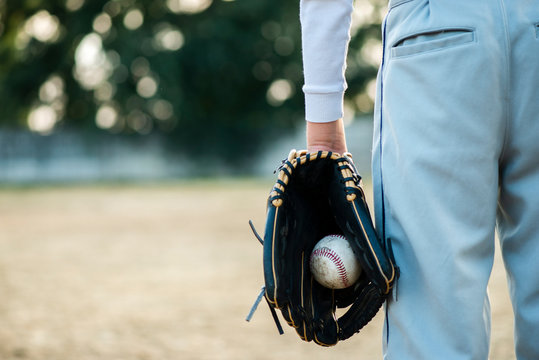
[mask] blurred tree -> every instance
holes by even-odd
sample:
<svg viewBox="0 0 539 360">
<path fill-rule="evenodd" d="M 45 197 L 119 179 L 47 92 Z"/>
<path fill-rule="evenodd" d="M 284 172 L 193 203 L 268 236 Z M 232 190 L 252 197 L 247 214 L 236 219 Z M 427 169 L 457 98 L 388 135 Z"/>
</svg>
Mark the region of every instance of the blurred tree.
<svg viewBox="0 0 539 360">
<path fill-rule="evenodd" d="M 44 134 L 63 128 L 78 128 L 90 133 L 102 131 L 126 134 L 162 133 L 183 152 L 204 155 L 216 155 L 229 160 L 240 159 L 239 154 L 253 154 L 280 131 L 293 128 L 303 117 L 302 76 L 298 1 L 281 0 L 0 0 L 0 126 L 23 127 Z M 349 87 L 347 102 L 351 108 L 365 112 L 371 111 L 373 97 L 365 92 L 376 73 L 376 59 L 365 59 L 363 44 L 370 44 L 371 52 L 378 52 L 379 42 L 371 40 L 379 38 L 380 6 L 370 1 L 359 13 L 357 21 L 362 31 L 355 31 L 349 54 Z"/>
</svg>

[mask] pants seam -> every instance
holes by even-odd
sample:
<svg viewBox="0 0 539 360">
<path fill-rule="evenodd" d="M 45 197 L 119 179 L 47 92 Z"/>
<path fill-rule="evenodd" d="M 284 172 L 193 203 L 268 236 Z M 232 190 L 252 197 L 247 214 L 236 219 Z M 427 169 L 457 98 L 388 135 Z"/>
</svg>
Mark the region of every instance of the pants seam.
<svg viewBox="0 0 539 360">
<path fill-rule="evenodd" d="M 381 237 L 385 248 L 387 249 L 386 242 L 386 228 L 385 201 L 382 166 L 383 151 L 382 140 L 383 118 L 383 94 L 384 72 L 386 57 L 387 56 L 386 51 L 387 24 L 391 11 L 395 6 L 389 8 L 383 24 L 382 37 L 382 46 L 383 50 L 380 71 L 380 104 L 379 147 L 379 165 L 380 187 L 381 209 L 381 223 L 382 227 L 381 232 L 382 232 Z M 389 344 L 389 327 L 390 329 L 389 320 L 389 298 L 386 302 L 385 314 L 386 336 L 386 344 Z M 403 3 L 412 0 L 404 0 L 399 3 Z"/>
<path fill-rule="evenodd" d="M 500 152 L 499 159 L 503 159 L 510 140 L 510 131 L 509 122 L 511 115 L 511 105 L 510 101 L 511 83 L 510 75 L 511 47 L 507 14 L 504 0 L 499 0 L 500 13 L 503 20 L 504 32 L 505 71 L 504 88 L 503 92 L 504 112 L 504 126 L 502 127 L 503 135 L 503 139 Z"/>
</svg>

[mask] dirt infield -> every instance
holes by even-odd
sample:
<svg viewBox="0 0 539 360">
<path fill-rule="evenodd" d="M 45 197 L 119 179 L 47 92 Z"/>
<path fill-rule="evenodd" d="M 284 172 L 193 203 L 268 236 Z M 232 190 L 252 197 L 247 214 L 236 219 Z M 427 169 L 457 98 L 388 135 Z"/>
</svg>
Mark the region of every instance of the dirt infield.
<svg viewBox="0 0 539 360">
<path fill-rule="evenodd" d="M 328 349 L 301 342 L 290 328 L 285 328 L 286 335 L 279 336 L 264 302 L 249 324 L 244 319 L 262 284 L 261 246 L 250 233 L 247 221 L 252 219 L 261 232 L 264 225 L 265 199 L 270 183 L 262 181 L 229 181 L 147 186 L 87 186 L 60 188 L 0 189 L 0 359 L 72 360 L 229 359 L 381 359 L 381 316 L 377 317 L 361 334 Z M 493 315 L 491 360 L 514 359 L 512 348 L 512 320 L 503 271 L 497 258 L 490 289 Z"/>
</svg>

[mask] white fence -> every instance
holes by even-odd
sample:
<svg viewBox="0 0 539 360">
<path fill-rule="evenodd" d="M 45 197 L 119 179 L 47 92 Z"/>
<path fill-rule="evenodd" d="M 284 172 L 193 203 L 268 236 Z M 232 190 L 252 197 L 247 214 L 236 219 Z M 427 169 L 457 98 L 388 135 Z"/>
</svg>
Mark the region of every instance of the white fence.
<svg viewBox="0 0 539 360">
<path fill-rule="evenodd" d="M 46 136 L 20 131 L 0 130 L 0 183 L 17 184 L 44 182 L 82 182 L 116 180 L 151 180 L 185 178 L 200 175 L 232 175 L 235 171 L 216 161 L 205 159 L 204 163 L 212 172 L 205 172 L 194 163 L 201 163 L 200 158 L 195 162 L 188 161 L 185 157 L 165 150 L 163 139 L 158 136 L 126 137 L 108 135 L 96 136 L 86 136 L 79 132 L 61 132 Z M 304 130 L 300 128 L 297 133 L 280 139 L 264 152 L 263 156 L 248 170 L 248 175 L 259 176 L 273 176 L 273 172 L 290 148 L 301 148 L 305 146 Z M 347 128 L 348 144 L 360 172 L 365 176 L 370 175 L 370 155 L 372 127 L 371 121 L 363 119 L 354 122 Z"/>
</svg>

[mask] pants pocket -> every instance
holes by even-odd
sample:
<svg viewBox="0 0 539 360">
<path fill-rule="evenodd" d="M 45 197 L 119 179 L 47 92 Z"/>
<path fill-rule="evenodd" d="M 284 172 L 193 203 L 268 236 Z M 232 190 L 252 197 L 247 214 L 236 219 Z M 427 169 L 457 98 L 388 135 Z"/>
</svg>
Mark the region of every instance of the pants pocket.
<svg viewBox="0 0 539 360">
<path fill-rule="evenodd" d="M 393 46 L 392 44 L 391 53 L 392 57 L 401 57 L 414 55 L 433 51 L 437 51 L 448 48 L 468 43 L 475 41 L 475 33 L 474 29 L 468 28 L 452 28 L 448 29 L 430 30 L 406 36 L 397 41 Z"/>
</svg>

